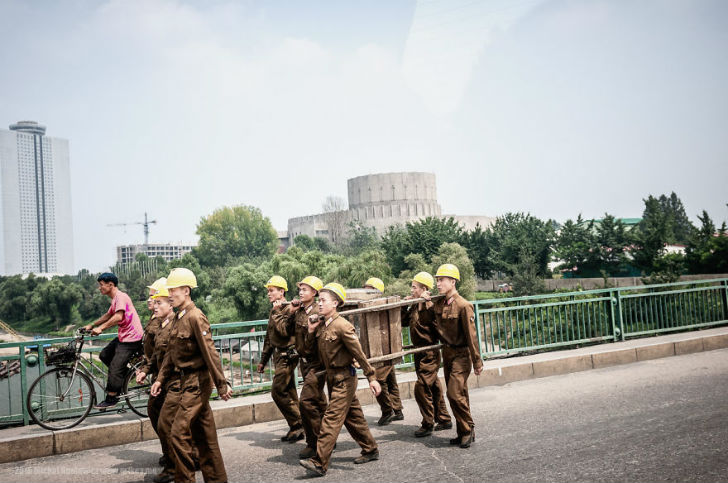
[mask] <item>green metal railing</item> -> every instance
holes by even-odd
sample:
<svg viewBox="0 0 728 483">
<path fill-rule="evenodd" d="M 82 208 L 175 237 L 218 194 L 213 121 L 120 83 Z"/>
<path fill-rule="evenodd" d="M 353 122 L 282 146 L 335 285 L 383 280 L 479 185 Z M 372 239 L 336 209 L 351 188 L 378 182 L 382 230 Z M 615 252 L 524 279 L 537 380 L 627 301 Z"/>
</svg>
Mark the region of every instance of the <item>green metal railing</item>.
<svg viewBox="0 0 728 483">
<path fill-rule="evenodd" d="M 725 324 L 728 320 L 728 278 L 698 281 L 563 293 L 521 297 L 481 300 L 473 301 L 481 355 L 486 357 L 560 348 L 594 343 L 618 341 L 631 337 L 644 336 Z"/>
<path fill-rule="evenodd" d="M 581 346 L 587 344 L 621 341 L 630 338 L 719 325 L 728 323 L 728 278 L 690 282 L 517 297 L 473 301 L 481 357 L 490 357 Z M 212 324 L 213 337 L 221 357 L 224 371 L 236 393 L 241 394 L 264 390 L 270 387 L 273 375 L 272 364 L 268 363 L 266 372 L 260 375 L 256 370 L 262 350 L 267 320 Z M 38 351 L 38 362 L 30 365 L 30 347 L 68 342 L 71 338 L 56 338 L 18 343 L 0 343 L 0 349 L 13 348 L 17 353 L 0 357 L 0 361 L 20 360 L 20 373 L 0 381 L 0 424 L 28 424 L 29 417 L 25 407 L 25 395 L 31 382 L 46 369 L 42 352 Z M 102 348 L 98 346 L 83 348 L 92 356 Z M 397 368 L 412 367 L 411 355 Z M 113 339 L 113 333 L 91 339 L 103 341 Z M 403 329 L 404 344 L 409 341 L 408 329 Z"/>
</svg>

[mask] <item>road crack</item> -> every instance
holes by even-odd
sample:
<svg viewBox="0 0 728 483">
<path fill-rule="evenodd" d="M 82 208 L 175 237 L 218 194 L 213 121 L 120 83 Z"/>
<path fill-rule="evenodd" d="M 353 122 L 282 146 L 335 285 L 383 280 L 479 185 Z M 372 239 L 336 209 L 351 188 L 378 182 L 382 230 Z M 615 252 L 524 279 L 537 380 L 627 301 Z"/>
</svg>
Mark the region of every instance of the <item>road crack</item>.
<svg viewBox="0 0 728 483">
<path fill-rule="evenodd" d="M 437 456 L 437 449 L 433 449 L 432 451 L 432 455 L 431 455 L 434 459 L 438 461 L 445 472 L 451 475 L 455 478 L 461 483 L 464 483 L 464 480 L 454 472 L 450 471 L 444 461 Z"/>
</svg>

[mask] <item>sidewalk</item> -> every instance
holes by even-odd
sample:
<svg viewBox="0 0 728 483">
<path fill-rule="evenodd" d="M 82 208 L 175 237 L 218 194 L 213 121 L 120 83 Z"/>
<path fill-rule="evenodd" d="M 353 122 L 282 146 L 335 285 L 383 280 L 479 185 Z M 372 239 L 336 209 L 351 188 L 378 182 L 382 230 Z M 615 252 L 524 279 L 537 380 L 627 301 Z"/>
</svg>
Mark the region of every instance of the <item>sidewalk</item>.
<svg viewBox="0 0 728 483">
<path fill-rule="evenodd" d="M 519 357 L 487 360 L 480 376 L 471 375 L 468 382 L 471 388 L 505 384 L 526 379 L 551 376 L 690 353 L 706 351 L 728 347 L 728 326 L 712 329 L 638 339 L 621 342 Z M 10 462 L 39 457 L 156 439 L 148 419 L 142 419 L 130 412 L 122 415 L 112 414 L 88 418 L 80 425 L 69 430 L 52 432 L 33 425 L 0 430 L 0 463 Z M 239 426 L 282 419 L 281 415 L 271 398 L 270 393 L 232 399 L 228 401 L 211 401 L 217 427 L 222 428 Z M 398 373 L 398 381 L 402 399 L 413 398 L 413 386 L 416 378 L 414 372 Z M 357 395 L 363 406 L 375 402 L 365 380 L 361 380 Z"/>
</svg>

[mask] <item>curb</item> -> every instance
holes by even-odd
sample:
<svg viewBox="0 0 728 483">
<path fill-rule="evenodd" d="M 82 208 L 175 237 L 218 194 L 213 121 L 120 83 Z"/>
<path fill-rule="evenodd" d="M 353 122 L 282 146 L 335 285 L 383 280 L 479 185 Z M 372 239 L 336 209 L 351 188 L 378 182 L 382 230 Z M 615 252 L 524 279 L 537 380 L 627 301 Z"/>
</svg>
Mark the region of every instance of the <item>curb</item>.
<svg viewBox="0 0 728 483">
<path fill-rule="evenodd" d="M 553 376 L 685 354 L 728 348 L 728 327 L 702 331 L 676 334 L 588 347 L 507 359 L 485 360 L 483 372 L 478 376 L 472 374 L 468 381 L 469 388 L 474 388 L 500 385 L 528 379 Z M 5 437 L 0 433 L 0 463 L 12 462 L 109 446 L 152 440 L 157 438 L 148 419 L 136 418 L 129 420 L 84 426 L 61 431 L 50 432 L 37 427 L 24 427 L 28 432 Z M 269 394 L 234 399 L 226 402 L 213 401 L 213 413 L 217 429 L 281 420 L 282 416 Z M 401 399 L 412 399 L 414 395 L 415 373 L 399 373 L 398 378 Z M 361 384 L 356 394 L 363 406 L 377 402 L 366 384 Z"/>
</svg>

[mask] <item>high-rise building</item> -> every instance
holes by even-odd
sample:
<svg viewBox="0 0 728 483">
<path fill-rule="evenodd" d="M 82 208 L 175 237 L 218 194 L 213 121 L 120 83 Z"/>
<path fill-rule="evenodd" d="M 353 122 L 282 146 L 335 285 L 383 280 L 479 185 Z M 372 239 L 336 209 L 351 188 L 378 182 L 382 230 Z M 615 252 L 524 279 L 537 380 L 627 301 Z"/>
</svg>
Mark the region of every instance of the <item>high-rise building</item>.
<svg viewBox="0 0 728 483">
<path fill-rule="evenodd" d="M 52 274 L 70 274 L 74 272 L 69 149 L 68 140 L 45 136 L 46 127 L 32 121 L 22 121 L 10 126 L 8 130 L 0 130 L 0 197 L 2 204 L 0 211 L 0 274 L 7 275 L 35 273 Z"/>
</svg>

